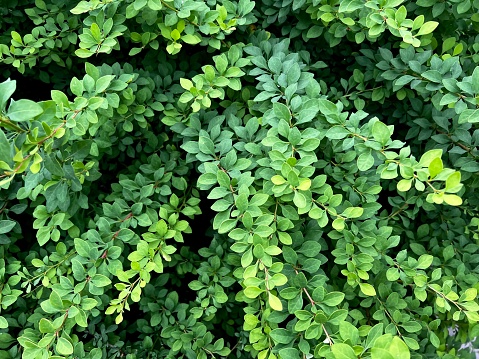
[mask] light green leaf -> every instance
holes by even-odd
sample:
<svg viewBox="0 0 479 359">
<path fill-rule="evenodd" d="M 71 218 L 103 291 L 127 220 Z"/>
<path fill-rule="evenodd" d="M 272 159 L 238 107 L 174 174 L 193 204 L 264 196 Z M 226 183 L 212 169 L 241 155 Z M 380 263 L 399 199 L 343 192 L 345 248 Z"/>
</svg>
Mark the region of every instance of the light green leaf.
<svg viewBox="0 0 479 359">
<path fill-rule="evenodd" d="M 55 348 L 57 352 L 61 355 L 71 355 L 73 352 L 73 347 L 71 343 L 66 339 L 62 337 L 59 337 L 56 344 Z"/>
<path fill-rule="evenodd" d="M 286 181 L 281 175 L 276 175 L 272 177 L 271 180 L 272 181 L 274 185 L 281 185 L 287 182 Z"/>
<path fill-rule="evenodd" d="M 311 186 L 311 180 L 308 178 L 303 178 L 305 179 L 300 179 L 299 183 L 299 187 L 298 185 L 297 189 L 305 191 L 309 189 Z"/>
<path fill-rule="evenodd" d="M 0 84 L 0 111 L 4 109 L 6 104 L 7 104 L 8 100 L 13 94 L 15 92 L 16 86 L 16 81 L 14 80 L 7 79 L 7 80 L 1 83 Z"/>
<path fill-rule="evenodd" d="M 196 35 L 189 34 L 185 34 L 181 36 L 181 40 L 188 44 L 194 45 L 195 44 L 199 44 L 197 43 L 201 42 L 201 38 L 195 34 Z"/>
<path fill-rule="evenodd" d="M 336 344 L 332 345 L 331 350 L 335 357 L 335 359 L 357 359 L 357 357 L 352 347 L 346 344 L 342 343 L 334 343 Z"/>
<path fill-rule="evenodd" d="M 345 222 L 343 218 L 336 218 L 332 223 L 332 227 L 338 231 L 342 231 L 345 227 Z"/>
<path fill-rule="evenodd" d="M 394 267 L 392 267 L 387 270 L 386 275 L 387 280 L 392 282 L 397 280 L 398 278 L 399 280 L 400 274 L 398 268 Z"/>
<path fill-rule="evenodd" d="M 97 274 L 91 278 L 91 280 L 92 284 L 98 287 L 103 287 L 108 285 L 111 284 L 111 280 L 107 277 L 105 275 Z"/>
<path fill-rule="evenodd" d="M 341 216 L 348 218 L 356 218 L 361 217 L 364 211 L 365 210 L 361 207 L 348 207 L 342 214 L 341 212 Z"/>
<path fill-rule="evenodd" d="M 392 355 L 394 359 L 410 359 L 410 354 L 408 346 L 398 337 L 394 336 L 396 337 L 393 337 L 392 341 L 389 347 L 389 351 Z"/>
<path fill-rule="evenodd" d="M 86 49 L 80 49 L 82 48 L 75 50 L 75 55 L 76 55 L 80 58 L 87 58 L 92 56 L 93 54 L 94 56 L 94 52 L 91 51 Z"/>
<path fill-rule="evenodd" d="M 394 358 L 387 350 L 380 348 L 372 348 L 371 353 L 371 359 L 394 359 Z"/>
<path fill-rule="evenodd" d="M 397 190 L 402 192 L 406 192 L 407 191 L 411 188 L 413 179 L 401 179 L 397 184 Z"/>
<path fill-rule="evenodd" d="M 461 198 L 461 197 L 458 196 L 453 194 L 444 194 L 443 198 L 444 202 L 452 206 L 458 206 L 462 204 L 463 202 Z"/>
<path fill-rule="evenodd" d="M 183 78 L 180 78 L 180 84 L 184 89 L 189 91 L 193 86 L 193 84 L 191 80 Z"/>
<path fill-rule="evenodd" d="M 345 0 L 340 2 L 340 5 L 338 11 L 340 13 L 349 13 L 362 8 L 364 7 L 364 2 L 363 2 L 359 0 Z"/>
<path fill-rule="evenodd" d="M 262 293 L 266 290 L 264 290 L 258 287 L 251 286 L 244 289 L 244 292 L 245 296 L 252 299 L 257 297 Z"/>
<path fill-rule="evenodd" d="M 366 171 L 370 169 L 374 164 L 374 158 L 369 151 L 368 152 L 362 153 L 357 159 L 357 165 L 359 170 L 362 171 Z"/>
<path fill-rule="evenodd" d="M 203 136 L 201 136 L 200 135 L 198 145 L 199 143 L 199 150 L 205 154 L 214 155 L 215 153 L 215 146 L 213 142 L 210 138 Z"/>
<path fill-rule="evenodd" d="M 299 208 L 303 208 L 307 206 L 307 201 L 305 196 L 301 193 L 297 191 L 295 191 L 293 199 L 294 204 Z"/>
<path fill-rule="evenodd" d="M 290 111 L 287 106 L 281 103 L 276 102 L 276 103 L 273 104 L 273 111 L 275 115 L 278 119 L 281 119 L 289 123 L 292 117 Z"/>
<path fill-rule="evenodd" d="M 274 310 L 278 311 L 282 311 L 283 307 L 281 302 L 279 298 L 269 292 L 268 295 L 268 302 L 270 307 Z"/>
<path fill-rule="evenodd" d="M 462 301 L 472 301 L 476 299 L 477 295 L 477 289 L 475 288 L 468 288 L 461 296 L 459 300 Z"/>
<path fill-rule="evenodd" d="M 393 359 L 410 359 L 410 354 L 409 349 L 405 343 L 398 337 L 394 336 L 394 337 L 390 334 L 385 334 L 376 339 L 374 344 L 373 351 L 376 350 L 377 355 L 387 355 L 384 353 L 389 353 Z M 374 359 L 383 359 L 379 356 L 375 356 Z"/>
<path fill-rule="evenodd" d="M 371 284 L 367 283 L 359 283 L 360 289 L 362 293 L 368 296 L 376 296 L 376 291 L 374 287 Z"/>
<path fill-rule="evenodd" d="M 51 304 L 55 309 L 59 309 L 59 310 L 63 309 L 63 302 L 59 294 L 54 290 L 53 289 L 50 295 L 49 300 Z"/>
<path fill-rule="evenodd" d="M 391 137 L 391 133 L 387 125 L 379 121 L 378 121 L 374 123 L 372 130 L 372 134 L 375 140 L 381 144 L 384 147 Z"/>
<path fill-rule="evenodd" d="M 35 102 L 30 100 L 24 99 L 12 102 L 8 109 L 7 116 L 11 121 L 18 122 L 29 121 L 43 112 L 43 110 L 41 106 Z"/>
<path fill-rule="evenodd" d="M 424 254 L 418 258 L 418 264 L 417 268 L 420 269 L 426 269 L 430 267 L 432 263 L 434 258 L 432 255 Z"/>
<path fill-rule="evenodd" d="M 298 349 L 294 348 L 284 348 L 278 351 L 281 359 L 300 359 L 301 357 L 299 352 Z M 277 358 L 276 357 L 272 357 L 272 355 L 271 356 L 270 354 L 269 359 Z"/>
<path fill-rule="evenodd" d="M 97 23 L 92 23 L 92 25 L 90 27 L 91 34 L 94 39 L 97 43 L 100 43 L 102 41 L 101 32 L 101 31 Z"/>
<path fill-rule="evenodd" d="M 441 158 L 439 157 L 434 159 L 433 159 L 429 165 L 429 172 L 431 179 L 437 176 L 443 169 L 443 163 Z"/>
<path fill-rule="evenodd" d="M 440 149 L 434 149 L 428 151 L 421 156 L 419 163 L 420 166 L 424 167 L 428 167 L 432 161 L 436 158 L 441 158 L 443 151 Z"/>
<path fill-rule="evenodd" d="M 459 124 L 468 123 L 478 123 L 479 121 L 479 109 L 473 109 L 475 110 L 470 109 L 466 109 L 461 112 L 458 121 Z"/>
<path fill-rule="evenodd" d="M 378 323 L 371 328 L 368 334 L 366 341 L 366 348 L 371 348 L 375 343 L 376 339 L 380 337 L 382 335 L 383 331 L 384 324 L 382 323 Z"/>
<path fill-rule="evenodd" d="M 422 25 L 416 36 L 426 35 L 431 33 L 436 29 L 439 24 L 438 22 L 434 21 L 428 21 Z"/>
<path fill-rule="evenodd" d="M 275 328 L 277 329 L 272 330 L 269 335 L 276 343 L 284 344 L 288 344 L 293 340 L 294 340 L 295 336 L 291 331 L 281 328 Z"/>
<path fill-rule="evenodd" d="M 4 234 L 9 232 L 15 227 L 16 223 L 15 221 L 9 220 L 0 220 L 0 234 Z"/>
<path fill-rule="evenodd" d="M 51 321 L 45 318 L 41 318 L 39 324 L 39 329 L 41 333 L 52 333 L 55 331 L 55 327 L 53 325 Z"/>
<path fill-rule="evenodd" d="M 461 178 L 461 174 L 458 170 L 447 177 L 445 185 L 445 191 L 448 192 L 456 188 L 460 185 Z"/>
<path fill-rule="evenodd" d="M 0 316 L 0 329 L 7 329 L 8 327 L 8 323 L 6 319 L 2 316 Z"/>
<path fill-rule="evenodd" d="M 92 6 L 90 3 L 90 2 L 82 0 L 72 9 L 69 11 L 73 14 L 79 14 L 87 12 L 91 10 L 92 10 Z"/>
<path fill-rule="evenodd" d="M 9 165 L 9 166 L 13 166 L 13 150 L 12 152 L 13 147 L 7 139 L 7 137 L 1 128 L 0 129 L 0 161 L 2 161 Z"/>
<path fill-rule="evenodd" d="M 340 304 L 343 300 L 345 296 L 345 294 L 341 292 L 331 292 L 326 294 L 322 302 L 323 303 L 328 306 L 336 306 Z"/>
</svg>

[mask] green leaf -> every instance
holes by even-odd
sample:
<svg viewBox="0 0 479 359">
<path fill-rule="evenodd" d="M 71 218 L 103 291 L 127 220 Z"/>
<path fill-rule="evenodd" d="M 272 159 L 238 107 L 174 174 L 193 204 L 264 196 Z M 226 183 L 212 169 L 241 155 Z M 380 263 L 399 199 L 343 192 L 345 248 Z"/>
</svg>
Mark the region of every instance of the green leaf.
<svg viewBox="0 0 479 359">
<path fill-rule="evenodd" d="M 408 346 L 398 337 L 393 337 L 392 342 L 389 347 L 389 351 L 393 356 L 394 359 L 410 359 L 410 354 Z"/>
<path fill-rule="evenodd" d="M 368 296 L 376 296 L 376 291 L 374 287 L 371 284 L 367 283 L 359 283 L 360 289 L 362 293 Z"/>
<path fill-rule="evenodd" d="M 184 78 L 180 78 L 180 84 L 184 89 L 189 91 L 194 85 L 193 85 L 192 81 L 189 80 Z"/>
<path fill-rule="evenodd" d="M 372 134 L 375 140 L 381 144 L 384 147 L 389 140 L 391 136 L 390 130 L 389 130 L 388 126 L 383 123 L 379 121 L 378 121 L 374 123 L 372 130 Z"/>
<path fill-rule="evenodd" d="M 15 227 L 16 223 L 15 221 L 9 220 L 0 220 L 0 234 L 4 234 L 9 232 Z"/>
<path fill-rule="evenodd" d="M 199 137 L 199 143 L 198 141 L 200 151 L 206 154 L 213 155 L 215 154 L 215 147 L 213 142 L 210 138 L 202 136 Z"/>
<path fill-rule="evenodd" d="M 197 44 L 201 42 L 201 38 L 195 34 L 185 34 L 181 36 L 181 40 L 186 43 L 189 44 L 193 45 Z"/>
<path fill-rule="evenodd" d="M 305 208 L 307 205 L 307 201 L 305 196 L 301 193 L 297 191 L 295 191 L 294 194 L 293 201 L 295 205 L 299 208 Z"/>
<path fill-rule="evenodd" d="M 374 344 L 377 338 L 378 338 L 382 335 L 384 326 L 383 323 L 378 323 L 371 328 L 369 332 L 366 340 L 366 344 L 365 348 L 370 348 L 375 345 Z"/>
<path fill-rule="evenodd" d="M 432 255 L 424 254 L 418 258 L 418 264 L 417 268 L 420 269 L 426 269 L 430 267 L 432 263 L 434 258 Z"/>
<path fill-rule="evenodd" d="M 472 301 L 476 299 L 478 293 L 476 288 L 468 288 L 461 296 L 459 300 L 462 301 Z"/>
<path fill-rule="evenodd" d="M 326 137 L 330 139 L 337 139 L 335 140 L 343 139 L 350 135 L 352 133 L 344 127 L 342 126 L 332 126 L 326 133 Z"/>
<path fill-rule="evenodd" d="M 420 166 L 424 167 L 428 167 L 433 160 L 437 158 L 441 158 L 443 151 L 440 149 L 434 149 L 428 151 L 421 156 L 419 163 Z"/>
<path fill-rule="evenodd" d="M 91 34 L 94 39 L 97 43 L 100 43 L 102 41 L 101 32 L 101 31 L 97 23 L 92 23 L 90 27 Z"/>
<path fill-rule="evenodd" d="M 283 307 L 281 302 L 279 298 L 271 293 L 272 292 L 268 292 L 268 301 L 269 305 L 273 310 L 278 311 L 282 311 Z"/>
<path fill-rule="evenodd" d="M 25 99 L 23 99 L 16 101 L 12 102 L 8 109 L 7 116 L 11 121 L 18 122 L 29 121 L 43 112 L 43 108 L 40 105 L 33 101 Z"/>
<path fill-rule="evenodd" d="M 439 24 L 438 22 L 434 21 L 428 21 L 423 24 L 420 29 L 416 35 L 417 36 L 426 35 L 431 33 L 436 29 Z"/>
<path fill-rule="evenodd" d="M 431 179 L 437 176 L 443 169 L 443 163 L 441 158 L 434 158 L 429 165 L 429 172 Z"/>
<path fill-rule="evenodd" d="M 349 322 L 345 321 L 339 324 L 339 328 L 341 337 L 344 341 L 349 340 L 351 344 L 355 345 L 358 342 L 359 338 L 359 330 L 353 325 Z"/>
<path fill-rule="evenodd" d="M 111 284 L 111 280 L 107 277 L 105 275 L 97 274 L 91 278 L 91 283 L 97 287 L 103 287 L 108 285 Z"/>
<path fill-rule="evenodd" d="M 49 300 L 52 306 L 56 309 L 63 309 L 63 302 L 59 294 L 54 290 L 53 289 L 50 295 Z"/>
<path fill-rule="evenodd" d="M 345 222 L 343 218 L 336 218 L 332 223 L 333 228 L 337 230 L 338 231 L 342 231 L 345 227 Z"/>
<path fill-rule="evenodd" d="M 95 54 L 95 53 L 91 51 L 86 49 L 80 49 L 82 48 L 75 50 L 75 55 L 79 57 L 80 58 L 86 58 L 90 57 Z"/>
<path fill-rule="evenodd" d="M 251 286 L 253 287 L 248 287 L 244 289 L 244 292 L 245 296 L 252 299 L 257 297 L 266 290 L 261 289 L 258 287 Z"/>
<path fill-rule="evenodd" d="M 443 78 L 440 72 L 436 70 L 429 70 L 421 74 L 421 76 L 433 82 L 437 83 L 441 83 Z"/>
<path fill-rule="evenodd" d="M 74 239 L 75 249 L 80 256 L 87 258 L 89 258 L 90 254 L 90 245 L 85 241 L 79 238 L 76 238 Z"/>
<path fill-rule="evenodd" d="M 387 350 L 380 348 L 372 348 L 371 353 L 371 359 L 394 359 L 394 358 Z"/>
<path fill-rule="evenodd" d="M 287 182 L 286 181 L 281 175 L 276 175 L 272 177 L 271 180 L 274 185 L 281 185 Z"/>
<path fill-rule="evenodd" d="M 55 348 L 57 352 L 61 355 L 71 355 L 73 352 L 73 347 L 71 343 L 66 339 L 62 337 L 59 337 L 56 344 Z"/>
<path fill-rule="evenodd" d="M 364 7 L 364 3 L 362 1 L 358 0 L 345 0 L 340 2 L 340 5 L 338 11 L 340 13 L 349 13 L 360 9 Z"/>
<path fill-rule="evenodd" d="M 39 324 L 39 329 L 41 333 L 51 333 L 55 332 L 55 328 L 52 323 L 52 322 L 45 318 L 41 318 Z"/>
<path fill-rule="evenodd" d="M 413 321 L 409 321 L 409 322 L 402 323 L 400 326 L 405 329 L 408 333 L 412 333 L 419 332 L 422 328 L 421 324 L 420 324 L 417 322 Z"/>
<path fill-rule="evenodd" d="M 7 329 L 8 327 L 8 323 L 6 319 L 2 316 L 0 316 L 0 329 Z"/>
<path fill-rule="evenodd" d="M 394 337 L 390 334 L 385 334 L 376 339 L 373 349 L 372 354 L 376 350 L 377 355 L 387 355 L 384 353 L 389 353 L 393 359 L 410 359 L 410 354 L 409 349 L 405 343 L 398 337 Z M 379 359 L 382 357 L 374 356 L 375 359 Z"/>
<path fill-rule="evenodd" d="M 386 275 L 388 281 L 392 281 L 393 282 L 400 278 L 400 274 L 398 268 L 394 267 L 392 267 L 387 270 Z"/>
<path fill-rule="evenodd" d="M 327 294 L 326 294 L 322 302 L 323 303 L 328 306 L 336 306 L 338 305 L 344 300 L 345 294 L 341 292 L 331 292 Z"/>
<path fill-rule="evenodd" d="M 372 156 L 370 151 L 363 153 L 358 157 L 357 162 L 357 166 L 360 171 L 366 171 L 370 169 L 374 164 L 374 157 Z"/>
<path fill-rule="evenodd" d="M 445 183 L 445 191 L 448 192 L 456 188 L 460 185 L 461 178 L 461 174 L 459 171 L 455 171 L 455 172 L 448 176 Z"/>
<path fill-rule="evenodd" d="M 273 111 L 275 115 L 278 119 L 283 120 L 289 123 L 292 117 L 290 112 L 287 106 L 281 103 L 276 102 L 276 103 L 273 104 Z"/>
<path fill-rule="evenodd" d="M 9 99 L 13 94 L 15 92 L 16 86 L 16 82 L 17 81 L 8 79 L 0 84 L 0 112 L 4 109 Z"/>
<path fill-rule="evenodd" d="M 452 206 L 458 206 L 462 204 L 463 202 L 461 198 L 461 197 L 458 196 L 453 194 L 444 194 L 443 198 L 444 202 Z"/>
<path fill-rule="evenodd" d="M 348 207 L 342 214 L 341 212 L 341 216 L 348 218 L 356 218 L 361 217 L 364 211 L 365 210 L 361 207 Z"/>
<path fill-rule="evenodd" d="M 331 350 L 334 355 L 336 359 L 357 359 L 357 357 L 352 347 L 346 344 L 342 343 L 336 343 L 332 345 Z"/>
<path fill-rule="evenodd" d="M 82 0 L 72 9 L 69 11 L 73 14 L 81 14 L 89 11 L 92 10 L 92 6 L 89 2 Z"/>
<path fill-rule="evenodd" d="M 272 330 L 269 335 L 276 342 L 274 343 L 284 344 L 288 344 L 295 339 L 295 335 L 290 331 L 282 328 L 277 328 L 273 330 Z"/>
<path fill-rule="evenodd" d="M 473 109 L 466 109 L 461 112 L 458 121 L 459 124 L 468 123 L 478 123 L 479 121 L 479 109 L 471 110 Z"/>
<path fill-rule="evenodd" d="M 0 129 L 0 161 L 6 162 L 5 163 L 10 166 L 13 166 L 13 150 L 12 152 L 13 147 L 7 139 L 7 137 L 1 128 Z"/>
<path fill-rule="evenodd" d="M 300 353 L 297 348 L 284 348 L 279 350 L 279 354 L 281 359 L 299 359 L 301 358 Z M 268 358 L 272 358 L 271 356 Z"/>
<path fill-rule="evenodd" d="M 406 192 L 409 191 L 412 185 L 413 179 L 401 179 L 397 184 L 397 190 L 402 192 Z"/>
</svg>

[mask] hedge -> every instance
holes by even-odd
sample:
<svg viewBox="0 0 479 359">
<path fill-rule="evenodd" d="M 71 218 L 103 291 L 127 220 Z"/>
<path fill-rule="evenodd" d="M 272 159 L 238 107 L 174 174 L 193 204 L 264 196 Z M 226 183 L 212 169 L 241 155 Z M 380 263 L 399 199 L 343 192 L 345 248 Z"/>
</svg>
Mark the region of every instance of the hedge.
<svg viewBox="0 0 479 359">
<path fill-rule="evenodd" d="M 3 0 L 0 9 L 0 264 L 0 359 L 121 358 L 348 359 L 473 358 L 459 347 L 479 335 L 479 14 L 479 1 L 463 0 L 81 0 Z"/>
</svg>

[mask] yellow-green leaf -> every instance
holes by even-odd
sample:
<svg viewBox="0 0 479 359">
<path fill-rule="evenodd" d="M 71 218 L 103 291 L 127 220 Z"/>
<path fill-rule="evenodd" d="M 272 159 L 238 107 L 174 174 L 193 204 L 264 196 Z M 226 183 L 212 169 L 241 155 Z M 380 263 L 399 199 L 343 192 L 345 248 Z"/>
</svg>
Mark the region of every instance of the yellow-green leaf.
<svg viewBox="0 0 479 359">
<path fill-rule="evenodd" d="M 444 202 L 450 205 L 454 206 L 458 206 L 462 204 L 463 202 L 461 198 L 461 197 L 458 196 L 453 194 L 444 194 L 443 198 Z"/>
<path fill-rule="evenodd" d="M 362 293 L 368 296 L 374 296 L 376 295 L 376 291 L 374 287 L 371 284 L 367 283 L 359 283 L 360 288 Z"/>
<path fill-rule="evenodd" d="M 279 298 L 269 292 L 268 295 L 268 302 L 271 308 L 277 311 L 281 311 L 283 308 L 282 304 Z"/>
</svg>

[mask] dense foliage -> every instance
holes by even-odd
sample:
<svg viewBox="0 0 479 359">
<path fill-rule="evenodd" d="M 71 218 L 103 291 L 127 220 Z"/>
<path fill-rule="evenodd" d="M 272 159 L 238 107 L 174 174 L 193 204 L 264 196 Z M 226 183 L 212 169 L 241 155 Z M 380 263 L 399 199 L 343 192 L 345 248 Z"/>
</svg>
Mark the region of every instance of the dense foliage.
<svg viewBox="0 0 479 359">
<path fill-rule="evenodd" d="M 479 335 L 479 108 L 479 1 L 475 0 L 237 0 L 1 0 L 0 13 L 0 174 L 0 358 L 174 358 L 345 359 L 472 358 L 472 353 L 457 348 Z"/>
</svg>

